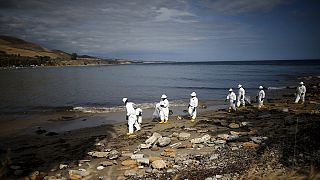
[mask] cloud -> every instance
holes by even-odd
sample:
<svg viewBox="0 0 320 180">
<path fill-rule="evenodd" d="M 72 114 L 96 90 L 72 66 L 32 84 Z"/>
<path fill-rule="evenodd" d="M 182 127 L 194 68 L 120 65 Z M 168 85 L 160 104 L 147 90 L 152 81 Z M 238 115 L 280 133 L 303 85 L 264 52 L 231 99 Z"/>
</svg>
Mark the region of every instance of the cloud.
<svg viewBox="0 0 320 180">
<path fill-rule="evenodd" d="M 191 22 L 197 22 L 193 19 L 197 16 L 195 14 L 185 11 L 183 11 L 175 9 L 170 9 L 163 7 L 159 8 L 161 9 L 156 10 L 157 16 L 155 17 L 155 21 L 160 22 L 167 21 L 171 21 L 184 23 Z"/>
<path fill-rule="evenodd" d="M 277 6 L 289 3 L 292 0 L 217 0 L 213 1 L 205 0 L 203 2 L 204 5 L 213 9 L 217 12 L 233 15 L 244 13 L 254 12 L 261 11 L 269 11 L 273 8 Z"/>
</svg>

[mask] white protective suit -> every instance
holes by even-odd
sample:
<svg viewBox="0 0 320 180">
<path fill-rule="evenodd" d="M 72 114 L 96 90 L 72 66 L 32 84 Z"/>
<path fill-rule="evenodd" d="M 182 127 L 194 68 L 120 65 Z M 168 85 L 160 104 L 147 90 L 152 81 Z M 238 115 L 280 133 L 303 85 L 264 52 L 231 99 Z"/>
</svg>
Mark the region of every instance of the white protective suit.
<svg viewBox="0 0 320 180">
<path fill-rule="evenodd" d="M 141 108 L 137 108 L 136 111 L 137 120 L 140 126 L 141 126 L 142 122 L 142 109 Z"/>
<path fill-rule="evenodd" d="M 238 102 L 237 103 L 238 108 L 240 105 L 245 106 L 245 91 L 243 87 L 241 85 L 238 92 L 238 96 L 237 100 Z"/>
<path fill-rule="evenodd" d="M 161 99 L 160 104 L 160 110 L 159 114 L 160 116 L 161 122 L 164 122 L 165 119 L 165 124 L 168 120 L 169 114 L 169 103 L 167 99 Z"/>
<path fill-rule="evenodd" d="M 192 120 L 196 119 L 197 109 L 196 109 L 198 106 L 198 98 L 195 96 L 194 96 L 190 98 L 190 101 L 188 111 L 189 115 L 191 116 Z"/>
<path fill-rule="evenodd" d="M 129 132 L 131 134 L 132 134 L 134 129 L 133 130 L 133 126 L 135 126 L 136 130 L 140 130 L 140 126 L 138 122 L 137 121 L 136 110 L 134 108 L 135 104 L 131 102 L 127 102 L 125 106 L 126 106 L 128 120 Z"/>
<path fill-rule="evenodd" d="M 232 108 L 235 112 L 236 110 L 236 94 L 232 91 L 229 90 L 229 94 L 227 95 L 226 99 L 229 100 L 230 104 L 229 105 L 229 112 Z"/>
<path fill-rule="evenodd" d="M 298 103 L 301 98 L 302 102 L 303 104 L 305 100 L 305 98 L 306 88 L 301 81 L 300 86 L 297 87 L 296 92 L 296 96 L 295 103 Z"/>
<path fill-rule="evenodd" d="M 262 87 L 261 89 L 260 87 L 260 89 L 258 93 L 258 108 L 260 108 L 264 105 L 263 104 L 265 97 L 265 92 Z"/>
</svg>

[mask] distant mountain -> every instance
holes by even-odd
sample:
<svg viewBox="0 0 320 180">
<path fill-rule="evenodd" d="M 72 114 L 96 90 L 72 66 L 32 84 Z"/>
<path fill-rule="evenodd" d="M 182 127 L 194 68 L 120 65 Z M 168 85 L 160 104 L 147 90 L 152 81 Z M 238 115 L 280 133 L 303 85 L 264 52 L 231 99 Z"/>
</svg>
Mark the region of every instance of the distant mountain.
<svg viewBox="0 0 320 180">
<path fill-rule="evenodd" d="M 46 56 L 47 56 L 54 59 L 58 58 L 63 59 L 70 59 L 70 54 L 64 52 L 59 50 L 50 50 L 33 43 L 25 41 L 21 39 L 15 37 L 5 36 L 1 36 L 0 34 L 0 51 L 10 55 L 18 55 L 27 57 Z"/>
</svg>

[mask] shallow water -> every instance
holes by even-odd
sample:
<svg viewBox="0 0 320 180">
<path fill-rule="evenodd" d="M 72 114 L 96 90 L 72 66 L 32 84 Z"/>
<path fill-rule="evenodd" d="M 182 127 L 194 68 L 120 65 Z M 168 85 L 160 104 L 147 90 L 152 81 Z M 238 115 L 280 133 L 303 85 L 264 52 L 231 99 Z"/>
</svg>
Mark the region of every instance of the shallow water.
<svg viewBox="0 0 320 180">
<path fill-rule="evenodd" d="M 240 62 L 232 63 L 228 62 L 220 63 L 175 63 L 153 64 L 118 65 L 110 66 L 66 67 L 52 67 L 5 70 L 0 70 L 0 113 L 11 113 L 29 111 L 48 111 L 61 108 L 71 109 L 75 107 L 96 108 L 111 108 L 122 106 L 122 98 L 127 97 L 132 101 L 138 104 L 144 103 L 148 107 L 152 107 L 154 103 L 159 101 L 161 94 L 165 93 L 173 104 L 180 104 L 182 99 L 182 105 L 188 101 L 189 95 L 192 91 L 196 91 L 200 100 L 213 100 L 224 99 L 228 89 L 231 87 L 235 88 L 239 83 L 243 85 L 249 96 L 255 96 L 257 87 L 260 85 L 267 87 L 277 87 L 286 86 L 286 77 L 313 74 L 320 75 L 320 61 L 288 61 L 279 63 L 271 61 L 269 62 Z"/>
</svg>

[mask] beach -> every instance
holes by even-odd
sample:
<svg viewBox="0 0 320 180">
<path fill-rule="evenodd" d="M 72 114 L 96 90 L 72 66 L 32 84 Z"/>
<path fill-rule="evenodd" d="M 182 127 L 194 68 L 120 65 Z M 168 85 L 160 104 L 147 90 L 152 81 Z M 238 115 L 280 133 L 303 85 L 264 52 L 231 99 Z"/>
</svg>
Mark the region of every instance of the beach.
<svg viewBox="0 0 320 180">
<path fill-rule="evenodd" d="M 39 128 L 35 127 L 29 132 L 10 134 L 1 133 L 1 156 L 8 179 L 15 179 L 22 178 L 29 179 L 100 179 L 169 179 L 204 179 L 208 178 L 217 179 L 249 179 L 266 177 L 283 178 L 305 178 L 312 177 L 319 178 L 318 170 L 320 163 L 318 138 L 320 99 L 320 80 L 318 76 L 296 77 L 287 82 L 290 86 L 284 89 L 267 90 L 267 101 L 264 108 L 259 110 L 255 106 L 248 106 L 233 113 L 226 113 L 227 104 L 215 110 L 202 110 L 193 124 L 185 115 L 171 116 L 168 124 L 159 124 L 150 118 L 143 121 L 142 130 L 127 137 L 127 123 L 122 120 L 109 124 L 60 132 L 50 131 L 43 126 Z M 58 113 L 45 118 L 60 121 L 89 121 L 93 116 L 103 118 L 103 114 L 89 115 L 85 113 L 72 111 L 65 114 Z M 306 104 L 293 104 L 295 91 L 294 87 L 300 81 L 305 81 L 307 89 Z M 158 140 L 149 146 L 145 141 L 156 136 Z M 153 133 L 159 133 L 162 137 L 159 145 L 159 136 Z"/>
</svg>

